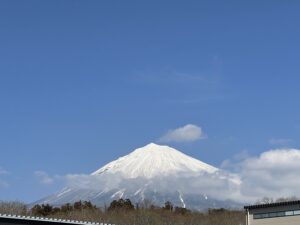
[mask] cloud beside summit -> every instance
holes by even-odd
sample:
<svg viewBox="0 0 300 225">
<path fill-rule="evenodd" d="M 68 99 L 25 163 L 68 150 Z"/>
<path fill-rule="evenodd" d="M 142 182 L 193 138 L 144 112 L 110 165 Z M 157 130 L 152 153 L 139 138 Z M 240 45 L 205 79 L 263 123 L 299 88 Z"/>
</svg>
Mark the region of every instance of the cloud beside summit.
<svg viewBox="0 0 300 225">
<path fill-rule="evenodd" d="M 192 124 L 187 124 L 187 125 L 174 129 L 172 129 L 166 132 L 159 140 L 159 142 L 163 143 L 182 142 L 192 142 L 197 141 L 197 140 L 206 138 L 206 136 L 203 131 L 202 128 L 196 125 Z"/>
</svg>

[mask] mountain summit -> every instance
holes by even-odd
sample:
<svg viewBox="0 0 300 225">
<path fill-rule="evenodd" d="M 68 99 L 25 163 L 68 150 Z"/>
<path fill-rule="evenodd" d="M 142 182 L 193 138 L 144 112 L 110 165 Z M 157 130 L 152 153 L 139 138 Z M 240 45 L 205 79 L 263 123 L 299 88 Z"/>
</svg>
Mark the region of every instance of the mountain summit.
<svg viewBox="0 0 300 225">
<path fill-rule="evenodd" d="M 72 175 L 66 176 L 67 187 L 57 193 L 40 200 L 35 203 L 58 205 L 75 202 L 81 200 L 89 200 L 99 206 L 108 205 L 112 200 L 120 198 L 128 198 L 137 203 L 149 200 L 154 204 L 163 205 L 166 201 L 170 201 L 176 205 L 193 209 L 205 209 L 215 207 L 230 207 L 238 205 L 224 198 L 224 196 L 230 196 L 233 188 L 239 185 L 239 180 L 234 176 L 225 173 L 221 170 L 189 156 L 188 156 L 177 150 L 168 146 L 164 146 L 151 143 L 135 150 L 129 154 L 107 164 L 96 171 L 89 175 Z"/>
<path fill-rule="evenodd" d="M 91 174 L 93 175 L 97 175 L 105 173 L 109 173 L 114 174 L 118 173 L 122 174 L 126 178 L 138 178 L 136 177 L 152 178 L 156 176 L 162 176 L 175 175 L 179 173 L 186 173 L 205 172 L 212 173 L 217 171 L 218 169 L 212 166 L 191 157 L 186 155 L 175 149 L 168 146 L 164 146 L 151 143 L 143 147 L 136 149 L 131 153 L 127 155 L 109 163 L 103 167 Z"/>
</svg>

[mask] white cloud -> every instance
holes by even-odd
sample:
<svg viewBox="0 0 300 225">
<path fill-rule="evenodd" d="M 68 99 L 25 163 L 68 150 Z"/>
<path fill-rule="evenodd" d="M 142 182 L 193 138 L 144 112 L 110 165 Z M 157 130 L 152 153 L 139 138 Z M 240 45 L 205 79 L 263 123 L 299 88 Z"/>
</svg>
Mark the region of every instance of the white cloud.
<svg viewBox="0 0 300 225">
<path fill-rule="evenodd" d="M 281 138 L 273 138 L 269 140 L 269 144 L 274 145 L 287 145 L 291 143 L 292 141 L 291 139 Z"/>
<path fill-rule="evenodd" d="M 236 154 L 231 158 L 233 159 L 227 159 L 222 162 L 220 167 L 225 170 L 233 170 L 238 173 L 239 171 L 235 170 L 237 169 L 237 164 L 242 161 L 247 159 L 250 158 L 249 152 L 246 150 L 242 150 L 242 151 Z"/>
<path fill-rule="evenodd" d="M 198 126 L 192 124 L 188 124 L 184 126 L 176 129 L 170 130 L 158 140 L 161 142 L 166 142 L 164 143 L 173 142 L 192 142 L 197 140 L 202 139 L 206 137 L 202 130 L 202 128 Z"/>
<path fill-rule="evenodd" d="M 55 177 L 53 177 L 49 176 L 46 172 L 42 171 L 35 171 L 34 174 L 39 180 L 40 182 L 41 183 L 45 185 L 49 185 L 54 183 Z"/>
<path fill-rule="evenodd" d="M 300 151 L 299 149 L 294 149 L 285 148 L 281 149 L 275 149 L 264 152 L 257 156 L 250 156 L 245 151 L 240 154 L 242 157 L 234 156 L 232 160 L 224 160 L 221 167 L 225 170 L 229 170 L 235 173 L 241 181 L 241 185 L 239 187 L 239 191 L 241 199 L 240 201 L 245 202 L 252 203 L 264 197 L 269 197 L 274 199 L 284 197 L 290 197 L 295 196 L 299 198 L 300 194 Z"/>
<path fill-rule="evenodd" d="M 9 187 L 9 184 L 5 181 L 0 179 L 0 188 L 3 187 L 1 188 L 5 188 Z"/>
<path fill-rule="evenodd" d="M 10 173 L 6 170 L 1 167 L 0 168 L 0 175 L 9 175 Z"/>
<path fill-rule="evenodd" d="M 265 196 L 275 198 L 296 196 L 300 197 L 300 158 L 300 150 L 296 149 L 275 149 L 263 153 L 259 156 L 246 159 L 238 164 L 238 171 L 242 181 L 241 192 L 245 199 L 254 201 Z"/>
<path fill-rule="evenodd" d="M 106 191 L 118 189 L 135 190 L 137 185 L 143 187 L 155 190 L 173 191 L 182 190 L 182 194 L 204 194 L 213 198 L 224 200 L 228 199 L 243 203 L 252 203 L 264 197 L 278 198 L 295 196 L 300 197 L 300 149 L 275 149 L 264 152 L 257 156 L 251 156 L 245 151 L 233 157 L 233 159 L 223 162 L 224 166 L 222 170 L 212 174 L 202 173 L 204 174 L 177 174 L 173 176 L 165 177 L 158 177 L 150 180 L 138 178 L 127 180 L 123 178 L 121 174 L 103 174 L 98 176 L 85 174 L 69 174 L 62 176 L 55 176 L 51 177 L 46 173 L 42 171 L 36 171 L 36 175 L 40 178 L 42 183 L 48 184 L 54 181 L 62 181 L 69 187 L 77 189 L 88 189 L 96 191 L 102 190 Z"/>
<path fill-rule="evenodd" d="M 10 174 L 9 172 L 1 167 L 0 168 L 0 189 L 1 187 L 4 188 L 10 187 L 9 186 L 8 182 L 4 179 L 3 180 L 3 176 L 6 176 Z"/>
<path fill-rule="evenodd" d="M 163 193 L 174 193 L 179 191 L 184 194 L 206 195 L 215 198 L 213 199 L 225 200 L 229 199 L 239 201 L 241 201 L 240 188 L 240 183 L 239 179 L 236 175 L 228 173 L 224 171 L 220 171 L 212 174 L 205 173 L 179 174 L 172 176 L 155 177 L 149 180 L 149 179 L 138 177 L 129 179 L 124 178 L 122 174 L 105 174 L 97 175 L 75 174 L 69 174 L 63 177 L 67 187 L 77 190 L 88 190 L 96 193 L 108 191 L 125 190 L 132 193 L 136 192 L 137 188 L 138 187 L 144 190 L 158 190 Z"/>
</svg>

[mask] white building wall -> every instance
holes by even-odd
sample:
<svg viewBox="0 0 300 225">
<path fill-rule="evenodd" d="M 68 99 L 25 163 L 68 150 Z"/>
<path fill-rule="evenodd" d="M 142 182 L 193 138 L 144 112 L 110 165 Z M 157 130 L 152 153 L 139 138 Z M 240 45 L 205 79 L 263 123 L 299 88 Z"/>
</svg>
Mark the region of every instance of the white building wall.
<svg viewBox="0 0 300 225">
<path fill-rule="evenodd" d="M 300 205 L 283 205 L 285 206 L 268 207 L 262 208 L 250 209 L 247 214 L 248 214 L 247 218 L 246 219 L 249 223 L 245 225 L 300 225 L 300 215 L 286 216 L 280 217 L 266 218 L 258 219 L 254 219 L 253 215 L 256 213 L 262 213 L 281 212 L 297 210 L 300 210 Z"/>
</svg>

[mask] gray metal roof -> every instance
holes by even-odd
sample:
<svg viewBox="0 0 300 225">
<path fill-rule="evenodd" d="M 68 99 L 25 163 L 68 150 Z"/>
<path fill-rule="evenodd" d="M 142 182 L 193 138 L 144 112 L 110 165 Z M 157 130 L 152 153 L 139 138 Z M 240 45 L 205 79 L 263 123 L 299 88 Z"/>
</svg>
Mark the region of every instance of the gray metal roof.
<svg viewBox="0 0 300 225">
<path fill-rule="evenodd" d="M 252 205 L 244 206 L 244 209 L 248 209 L 265 208 L 280 206 L 293 205 L 298 205 L 300 204 L 300 200 L 295 200 L 293 201 L 278 202 L 272 203 L 260 204 Z"/>
<path fill-rule="evenodd" d="M 4 214 L 0 214 L 0 218 L 11 219 L 23 220 L 32 221 L 40 221 L 47 222 L 60 223 L 80 225 L 110 225 L 110 224 L 94 222 L 84 221 L 72 220 L 62 219 L 48 218 L 40 217 L 24 216 L 18 215 Z"/>
</svg>

